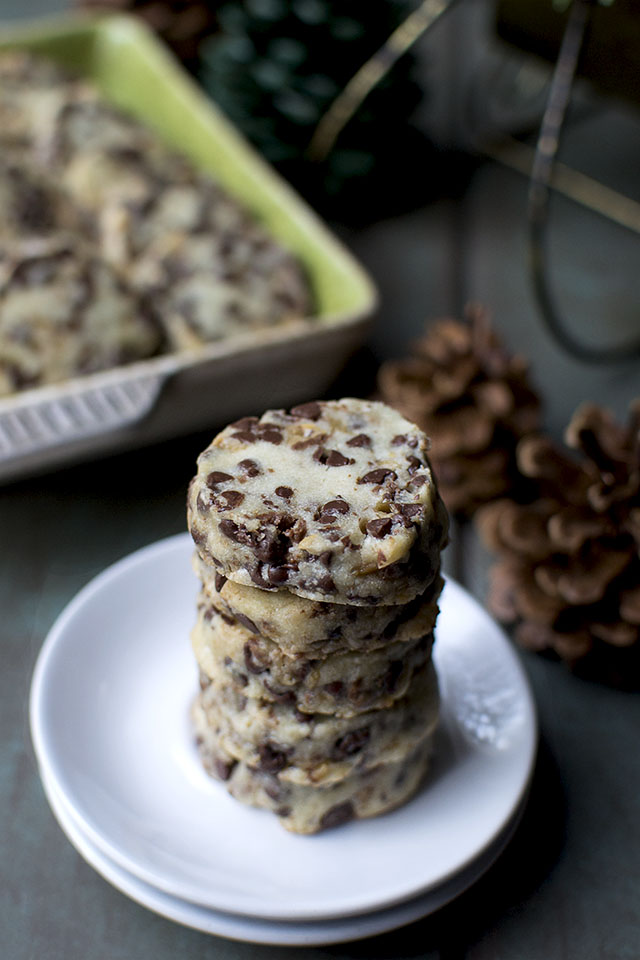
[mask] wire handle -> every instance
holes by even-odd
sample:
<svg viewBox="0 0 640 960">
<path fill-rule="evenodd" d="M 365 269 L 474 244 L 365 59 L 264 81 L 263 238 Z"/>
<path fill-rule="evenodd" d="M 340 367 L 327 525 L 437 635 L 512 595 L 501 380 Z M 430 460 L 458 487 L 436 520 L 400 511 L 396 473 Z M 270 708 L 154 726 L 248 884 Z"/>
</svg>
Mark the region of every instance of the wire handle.
<svg viewBox="0 0 640 960">
<path fill-rule="evenodd" d="M 555 303 L 549 284 L 547 262 L 547 234 L 549 219 L 549 205 L 551 184 L 563 126 L 583 42 L 593 6 L 593 0 L 572 0 L 568 18 L 553 76 L 536 146 L 530 178 L 528 205 L 530 260 L 534 288 L 543 317 L 549 330 L 561 347 L 580 360 L 593 363 L 616 363 L 640 354 L 640 338 L 622 346 L 609 348 L 592 348 L 579 341 L 568 331 Z"/>
</svg>

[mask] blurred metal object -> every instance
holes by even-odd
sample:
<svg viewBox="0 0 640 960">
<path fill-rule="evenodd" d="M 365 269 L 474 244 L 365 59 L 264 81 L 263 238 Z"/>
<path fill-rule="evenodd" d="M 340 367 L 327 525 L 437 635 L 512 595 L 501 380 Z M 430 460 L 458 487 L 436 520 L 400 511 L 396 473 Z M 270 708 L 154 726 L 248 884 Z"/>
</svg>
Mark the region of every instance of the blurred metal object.
<svg viewBox="0 0 640 960">
<path fill-rule="evenodd" d="M 364 100 L 375 87 L 390 71 L 401 56 L 408 51 L 413 44 L 431 28 L 440 17 L 454 4 L 457 0 L 425 0 L 398 26 L 379 49 L 357 71 L 345 87 L 338 95 L 319 122 L 307 149 L 308 160 L 321 163 L 330 153 L 340 133 L 357 111 Z"/>
<path fill-rule="evenodd" d="M 568 331 L 551 290 L 548 273 L 547 240 L 550 192 L 554 182 L 557 155 L 566 114 L 585 39 L 596 5 L 595 0 L 571 0 L 554 72 L 531 166 L 528 201 L 529 245 L 532 280 L 543 318 L 550 332 L 562 347 L 578 359 L 594 363 L 609 363 L 628 360 L 640 354 L 640 339 L 615 347 L 590 347 L 581 342 Z M 640 231 L 640 217 L 636 205 L 612 191 L 574 171 L 563 168 L 565 185 L 586 206 L 635 231 Z"/>
<path fill-rule="evenodd" d="M 583 38 L 577 72 L 597 85 L 602 91 L 640 103 L 640 0 L 591 0 L 588 29 Z M 566 0 L 497 0 L 496 13 L 496 31 L 501 38 L 523 50 L 533 53 L 553 62 L 557 61 L 563 35 L 567 26 L 573 4 Z"/>
</svg>

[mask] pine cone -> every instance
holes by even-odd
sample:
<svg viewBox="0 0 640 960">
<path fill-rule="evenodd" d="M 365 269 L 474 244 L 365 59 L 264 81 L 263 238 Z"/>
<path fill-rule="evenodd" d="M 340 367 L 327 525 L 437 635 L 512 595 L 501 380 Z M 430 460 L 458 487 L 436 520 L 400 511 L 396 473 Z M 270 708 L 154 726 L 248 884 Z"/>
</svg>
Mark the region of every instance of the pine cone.
<svg viewBox="0 0 640 960">
<path fill-rule="evenodd" d="M 611 414 L 589 403 L 577 410 L 564 435 L 567 446 L 579 454 L 577 458 L 542 435 L 522 439 L 516 454 L 522 474 L 537 482 L 538 498 L 526 506 L 504 499 L 484 507 L 476 516 L 478 528 L 488 546 L 501 557 L 492 569 L 488 603 L 497 618 L 515 625 L 515 640 L 528 649 L 554 652 L 581 675 L 629 688 L 640 688 L 640 399 L 633 402 L 628 427 L 618 426 Z"/>
<path fill-rule="evenodd" d="M 211 3 L 206 0 L 77 0 L 78 6 L 101 12 L 122 13 L 126 12 L 138 15 L 149 24 L 173 50 L 177 57 L 192 71 L 196 69 L 200 41 L 217 30 L 216 2 Z"/>
<path fill-rule="evenodd" d="M 465 321 L 446 318 L 434 322 L 413 346 L 410 358 L 384 363 L 379 372 L 378 383 L 383 399 L 421 427 L 431 438 L 431 458 L 443 498 L 450 512 L 462 516 L 469 516 L 482 504 L 511 492 L 521 482 L 515 464 L 515 449 L 520 437 L 539 428 L 539 401 L 528 381 L 527 366 L 522 357 L 509 355 L 489 322 L 487 311 L 477 306 L 467 308 Z"/>
</svg>

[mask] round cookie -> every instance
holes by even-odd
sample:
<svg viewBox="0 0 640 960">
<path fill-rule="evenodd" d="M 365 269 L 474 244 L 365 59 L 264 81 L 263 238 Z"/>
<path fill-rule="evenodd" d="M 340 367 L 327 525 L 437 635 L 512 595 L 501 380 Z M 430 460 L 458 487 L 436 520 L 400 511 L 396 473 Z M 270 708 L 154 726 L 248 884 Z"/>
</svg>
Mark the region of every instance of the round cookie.
<svg viewBox="0 0 640 960">
<path fill-rule="evenodd" d="M 337 654 L 323 659 L 293 658 L 283 653 L 277 644 L 252 632 L 205 602 L 200 604 L 198 619 L 191 636 L 193 650 L 200 670 L 208 676 L 223 676 L 226 672 L 245 696 L 288 705 L 306 713 L 324 713 L 339 717 L 385 708 L 404 695 L 415 672 L 424 666 L 431 653 L 432 635 L 408 643 L 396 642 L 374 652 Z"/>
<path fill-rule="evenodd" d="M 447 517 L 427 460 L 428 439 L 418 428 L 384 404 L 350 398 L 338 401 L 312 402 L 285 410 L 268 411 L 259 419 L 248 416 L 224 429 L 198 458 L 198 471 L 189 488 L 188 524 L 200 556 L 230 580 L 266 590 L 286 590 L 308 599 L 355 605 L 402 604 L 416 598 L 438 577 L 441 549 L 446 541 Z"/>
<path fill-rule="evenodd" d="M 438 614 L 438 599 L 444 584 L 442 577 L 437 576 L 424 593 L 404 605 L 356 606 L 309 600 L 284 591 L 270 592 L 239 584 L 227 579 L 201 560 L 196 552 L 193 558 L 193 567 L 203 586 L 203 590 L 211 604 L 223 614 L 241 623 L 251 632 L 274 641 L 287 656 L 321 658 L 351 652 L 372 652 L 396 642 L 409 643 L 432 633 Z"/>
<path fill-rule="evenodd" d="M 284 828 L 296 833 L 309 834 L 341 825 L 352 820 L 375 816 L 389 811 L 408 801 L 418 790 L 428 768 L 432 747 L 432 738 L 428 735 L 407 758 L 355 774 L 325 788 L 311 787 L 283 782 L 277 775 L 259 771 L 230 756 L 220 744 L 209 724 L 201 703 L 199 699 L 193 704 L 192 717 L 197 746 L 204 768 L 213 777 L 223 782 L 232 796 L 246 804 L 275 812 Z"/>
<path fill-rule="evenodd" d="M 303 785 L 326 785 L 343 779 L 354 772 L 401 760 L 408 756 L 417 744 L 433 731 L 438 720 L 439 700 L 437 679 L 434 666 L 430 663 L 414 676 L 406 695 L 385 709 L 369 711 L 349 717 L 302 713 L 288 704 L 271 703 L 246 696 L 241 687 L 229 679 L 229 675 L 213 667 L 214 677 L 201 676 L 200 702 L 217 740 L 231 756 L 262 772 L 277 773 L 280 780 Z"/>
</svg>

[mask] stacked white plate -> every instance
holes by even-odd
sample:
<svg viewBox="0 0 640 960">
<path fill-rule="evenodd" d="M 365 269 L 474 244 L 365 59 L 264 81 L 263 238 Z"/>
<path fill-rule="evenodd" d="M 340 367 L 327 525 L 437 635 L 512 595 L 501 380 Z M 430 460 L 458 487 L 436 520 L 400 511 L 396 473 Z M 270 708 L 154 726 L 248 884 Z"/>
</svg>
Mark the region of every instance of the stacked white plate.
<svg viewBox="0 0 640 960">
<path fill-rule="evenodd" d="M 535 756 L 536 720 L 531 692 L 520 662 L 501 630 L 460 586 L 449 579 L 442 594 L 434 657 L 441 685 L 442 717 L 432 770 L 422 790 L 410 803 L 383 817 L 351 823 L 310 838 L 287 833 L 270 813 L 242 806 L 202 770 L 189 725 L 189 708 L 197 689 L 197 672 L 189 641 L 198 586 L 190 566 L 192 543 L 186 534 L 146 547 L 106 570 L 85 587 L 61 614 L 43 645 L 34 673 L 30 702 L 32 735 L 45 792 L 59 824 L 79 853 L 110 883 L 147 908 L 196 929 L 240 940 L 281 945 L 320 945 L 360 938 L 396 928 L 433 912 L 465 890 L 494 862 L 514 831 L 524 805 Z"/>
</svg>

